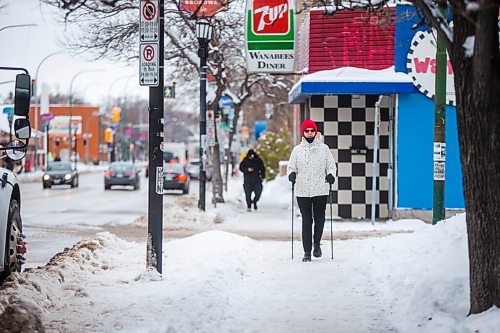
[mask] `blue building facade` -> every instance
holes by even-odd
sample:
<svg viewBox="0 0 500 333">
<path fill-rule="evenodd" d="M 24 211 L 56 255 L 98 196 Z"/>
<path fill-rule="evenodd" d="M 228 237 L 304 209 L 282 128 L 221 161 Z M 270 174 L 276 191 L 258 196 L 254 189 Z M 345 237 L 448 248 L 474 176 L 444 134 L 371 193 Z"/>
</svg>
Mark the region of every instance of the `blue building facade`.
<svg viewBox="0 0 500 333">
<path fill-rule="evenodd" d="M 411 75 L 407 75 L 407 60 L 414 35 L 420 30 L 427 31 L 426 27 L 415 28 L 421 20 L 412 5 L 398 5 L 394 13 L 395 20 L 394 39 L 394 66 L 386 69 L 372 70 L 357 67 L 344 67 L 320 71 L 303 76 L 289 92 L 289 103 L 300 104 L 300 119 L 309 118 L 317 122 L 318 127 L 338 164 L 338 176 L 332 194 L 334 215 L 346 219 L 371 219 L 371 205 L 375 202 L 375 218 L 391 218 L 393 210 L 406 209 L 433 209 L 434 157 L 434 101 L 415 87 Z M 446 117 L 445 207 L 461 209 L 465 207 L 464 201 L 455 106 L 446 106 Z M 374 151 L 374 130 L 377 123 L 380 127 L 376 174 L 372 170 Z M 372 187 L 372 178 L 377 177 L 375 193 Z M 435 58 L 431 51 L 426 51 L 424 57 Z M 377 122 L 376 106 L 378 102 L 380 115 Z"/>
<path fill-rule="evenodd" d="M 416 88 L 413 94 L 399 94 L 398 98 L 397 119 L 397 208 L 433 209 L 433 152 L 434 130 L 434 101 L 421 93 Z M 446 157 L 445 190 L 445 208 L 465 208 L 464 200 L 456 115 L 456 108 L 452 106 L 446 106 Z M 426 27 L 414 28 L 421 20 L 416 14 L 413 5 L 399 5 L 396 10 L 397 21 L 396 25 L 395 68 L 397 72 L 406 72 L 407 57 L 413 36 L 418 30 L 426 30 Z"/>
</svg>

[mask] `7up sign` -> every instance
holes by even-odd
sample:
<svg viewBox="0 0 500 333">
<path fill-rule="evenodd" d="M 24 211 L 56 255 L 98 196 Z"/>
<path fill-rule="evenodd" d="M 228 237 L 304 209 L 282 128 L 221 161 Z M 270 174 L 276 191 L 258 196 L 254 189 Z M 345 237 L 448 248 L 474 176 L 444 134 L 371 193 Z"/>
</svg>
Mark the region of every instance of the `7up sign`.
<svg viewBox="0 0 500 333">
<path fill-rule="evenodd" d="M 294 72 L 295 46 L 295 31 L 294 0 L 247 0 L 246 19 L 246 45 L 247 67 L 249 72 L 254 73 L 289 73 Z"/>
</svg>

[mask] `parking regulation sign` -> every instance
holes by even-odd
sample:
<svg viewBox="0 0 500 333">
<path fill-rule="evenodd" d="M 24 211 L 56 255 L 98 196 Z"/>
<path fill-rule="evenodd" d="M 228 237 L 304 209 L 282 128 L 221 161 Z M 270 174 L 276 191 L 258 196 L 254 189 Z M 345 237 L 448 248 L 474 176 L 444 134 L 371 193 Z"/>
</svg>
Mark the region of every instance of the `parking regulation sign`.
<svg viewBox="0 0 500 333">
<path fill-rule="evenodd" d="M 159 9 L 158 0 L 149 0 L 145 1 L 141 1 L 140 22 L 140 42 L 158 42 L 159 38 Z"/>
<path fill-rule="evenodd" d="M 159 86 L 159 43 L 140 43 L 140 62 L 139 66 L 140 71 L 139 80 L 141 86 Z"/>
</svg>

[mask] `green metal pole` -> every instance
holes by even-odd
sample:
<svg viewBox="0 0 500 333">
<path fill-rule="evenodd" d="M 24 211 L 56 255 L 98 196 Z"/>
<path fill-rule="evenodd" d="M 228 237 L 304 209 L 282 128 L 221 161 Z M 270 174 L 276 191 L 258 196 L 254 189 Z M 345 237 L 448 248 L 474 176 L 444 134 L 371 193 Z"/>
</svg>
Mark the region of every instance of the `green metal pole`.
<svg viewBox="0 0 500 333">
<path fill-rule="evenodd" d="M 445 180 L 446 134 L 445 128 L 446 122 L 446 82 L 447 58 L 445 45 L 442 37 L 439 33 L 437 37 L 436 62 L 435 89 L 435 105 L 434 128 L 434 180 L 433 220 L 431 224 L 435 224 L 445 218 L 444 192 Z M 447 0 L 438 0 L 438 6 L 442 16 L 446 18 L 447 8 Z"/>
</svg>

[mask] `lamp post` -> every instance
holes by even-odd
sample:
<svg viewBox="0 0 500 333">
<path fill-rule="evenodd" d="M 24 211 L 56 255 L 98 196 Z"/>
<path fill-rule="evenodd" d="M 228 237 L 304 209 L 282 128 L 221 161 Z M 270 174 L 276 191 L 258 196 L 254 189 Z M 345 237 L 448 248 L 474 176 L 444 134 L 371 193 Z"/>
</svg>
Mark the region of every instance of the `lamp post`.
<svg viewBox="0 0 500 333">
<path fill-rule="evenodd" d="M 199 150 L 200 160 L 200 168 L 199 183 L 200 187 L 199 194 L 199 208 L 205 212 L 205 199 L 206 177 L 206 173 L 204 165 L 204 155 L 206 147 L 206 80 L 207 62 L 209 42 L 212 36 L 213 27 L 207 19 L 199 19 L 196 23 L 196 36 L 199 42 L 198 55 L 200 58 L 200 116 L 200 146 Z"/>
<path fill-rule="evenodd" d="M 96 69 L 87 69 L 79 72 L 74 75 L 70 83 L 69 100 L 69 110 L 70 112 L 68 129 L 69 127 L 69 134 L 68 138 L 69 146 L 69 153 L 68 158 L 69 156 L 69 162 L 71 162 L 72 150 L 72 100 L 73 84 L 76 78 L 80 75 L 84 73 L 91 72 L 97 72 L 102 71 L 104 70 Z M 75 169 L 77 166 L 77 157 L 75 154 Z M 75 140 L 75 153 L 77 149 L 76 144 L 77 143 Z"/>
<path fill-rule="evenodd" d="M 38 65 L 35 74 L 34 80 L 35 84 L 35 88 L 38 84 L 38 75 L 41 65 L 49 58 L 53 56 L 64 52 L 60 51 L 57 51 L 52 53 L 51 53 L 42 59 Z M 36 131 L 38 131 L 38 120 L 39 116 L 38 111 L 38 94 L 36 90 L 34 92 L 35 101 L 34 112 L 34 127 Z M 35 162 L 34 169 L 36 170 L 38 166 L 38 151 L 39 145 L 38 132 L 37 132 L 35 138 Z"/>
</svg>

